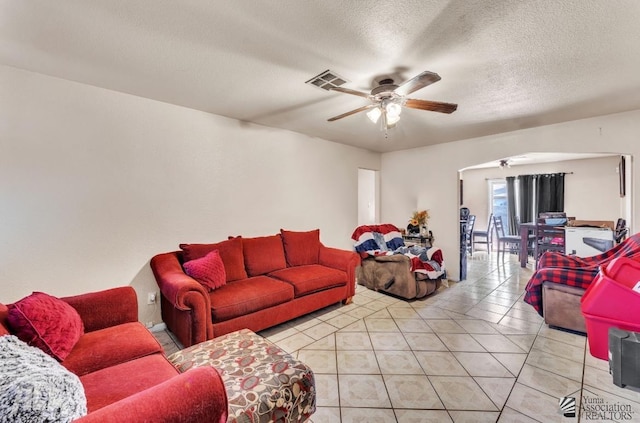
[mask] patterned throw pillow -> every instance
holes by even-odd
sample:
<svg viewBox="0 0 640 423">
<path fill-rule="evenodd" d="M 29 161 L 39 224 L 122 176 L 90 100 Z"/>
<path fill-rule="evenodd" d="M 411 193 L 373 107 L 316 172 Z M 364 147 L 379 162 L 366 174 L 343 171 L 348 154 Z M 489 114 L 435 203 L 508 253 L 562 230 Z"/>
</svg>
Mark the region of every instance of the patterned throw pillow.
<svg viewBox="0 0 640 423">
<path fill-rule="evenodd" d="M 197 280 L 200 283 L 211 291 L 226 284 L 226 277 L 225 268 L 218 250 L 214 250 L 203 257 L 186 262 L 183 266 L 186 274 Z"/>
<path fill-rule="evenodd" d="M 8 316 L 8 322 L 14 334 L 23 341 L 32 346 L 37 347 L 58 360 L 63 361 L 69 354 L 84 332 L 84 326 L 79 314 L 72 306 L 60 299 L 41 292 L 35 292 L 10 306 Z"/>
<path fill-rule="evenodd" d="M 239 237 L 213 244 L 180 244 L 180 248 L 182 249 L 184 262 L 191 261 L 202 257 L 214 250 L 218 250 L 225 267 L 226 277 L 226 282 L 229 282 L 248 278 L 244 267 L 243 246 L 242 238 Z"/>
</svg>

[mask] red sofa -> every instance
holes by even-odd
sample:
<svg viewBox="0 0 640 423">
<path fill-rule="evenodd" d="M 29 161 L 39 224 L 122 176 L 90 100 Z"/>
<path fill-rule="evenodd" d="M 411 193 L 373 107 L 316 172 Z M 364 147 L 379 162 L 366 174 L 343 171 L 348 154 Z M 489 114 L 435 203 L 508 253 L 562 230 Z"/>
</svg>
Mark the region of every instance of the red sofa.
<svg viewBox="0 0 640 423">
<path fill-rule="evenodd" d="M 67 369 L 79 377 L 85 392 L 88 414 L 76 422 L 225 422 L 228 414 L 226 392 L 220 375 L 211 367 L 201 367 L 181 374 L 166 358 L 161 346 L 149 331 L 138 321 L 137 300 L 135 290 L 129 286 L 80 295 L 61 299 L 77 311 L 84 326 L 84 332 L 61 363 Z M 13 306 L 0 304 L 0 336 L 14 334 L 9 319 L 9 309 Z"/>
<path fill-rule="evenodd" d="M 161 307 L 163 321 L 185 347 L 228 333 L 245 328 L 256 332 L 341 301 L 348 304 L 355 293 L 355 270 L 360 261 L 356 252 L 327 247 L 320 243 L 319 231 L 295 232 L 282 230 L 279 234 L 264 237 L 244 238 L 239 237 L 213 244 L 181 244 L 181 250 L 157 255 L 151 259 L 151 266 L 161 292 Z M 187 262 L 204 258 L 214 250 L 218 251 L 224 267 L 226 277 L 223 285 L 212 290 L 186 274 L 183 265 Z"/>
</svg>

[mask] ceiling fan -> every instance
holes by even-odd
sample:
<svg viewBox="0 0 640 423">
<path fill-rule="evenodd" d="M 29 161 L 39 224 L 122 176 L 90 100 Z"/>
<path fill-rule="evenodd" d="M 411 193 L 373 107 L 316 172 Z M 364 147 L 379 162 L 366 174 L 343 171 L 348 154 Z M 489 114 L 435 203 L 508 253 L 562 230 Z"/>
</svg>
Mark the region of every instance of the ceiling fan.
<svg viewBox="0 0 640 423">
<path fill-rule="evenodd" d="M 347 117 L 360 112 L 367 111 L 367 115 L 372 122 L 376 123 L 382 116 L 382 126 L 384 130 L 394 127 L 399 120 L 402 107 L 431 111 L 450 114 L 457 109 L 457 104 L 408 98 L 406 96 L 442 79 L 437 73 L 425 71 L 400 85 L 395 85 L 393 79 L 381 79 L 379 86 L 373 89 L 370 94 L 334 85 L 331 90 L 367 98 L 372 103 L 328 119 L 331 122 Z"/>
</svg>

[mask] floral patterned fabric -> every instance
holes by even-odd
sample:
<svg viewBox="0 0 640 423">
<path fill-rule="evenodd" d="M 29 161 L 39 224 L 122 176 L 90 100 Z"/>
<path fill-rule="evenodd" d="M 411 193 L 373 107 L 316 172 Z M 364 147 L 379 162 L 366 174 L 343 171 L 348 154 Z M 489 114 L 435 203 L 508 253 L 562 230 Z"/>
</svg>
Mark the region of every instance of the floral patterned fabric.
<svg viewBox="0 0 640 423">
<path fill-rule="evenodd" d="M 228 423 L 297 422 L 304 422 L 315 412 L 316 402 L 315 380 L 312 370 L 306 365 L 291 356 L 272 343 L 247 329 L 243 329 L 190 347 L 175 353 L 167 358 L 182 372 L 201 366 L 212 366 L 221 374 L 227 392 L 229 407 Z"/>
</svg>

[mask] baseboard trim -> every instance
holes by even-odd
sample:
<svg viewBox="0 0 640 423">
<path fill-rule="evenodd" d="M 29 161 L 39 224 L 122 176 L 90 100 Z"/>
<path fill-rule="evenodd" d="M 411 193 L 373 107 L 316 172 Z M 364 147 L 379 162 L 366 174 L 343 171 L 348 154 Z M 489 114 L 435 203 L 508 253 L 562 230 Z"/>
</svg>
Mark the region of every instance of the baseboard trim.
<svg viewBox="0 0 640 423">
<path fill-rule="evenodd" d="M 166 330 L 167 328 L 166 324 L 163 322 L 156 324 L 150 328 L 148 329 L 152 332 L 161 332 Z"/>
</svg>

